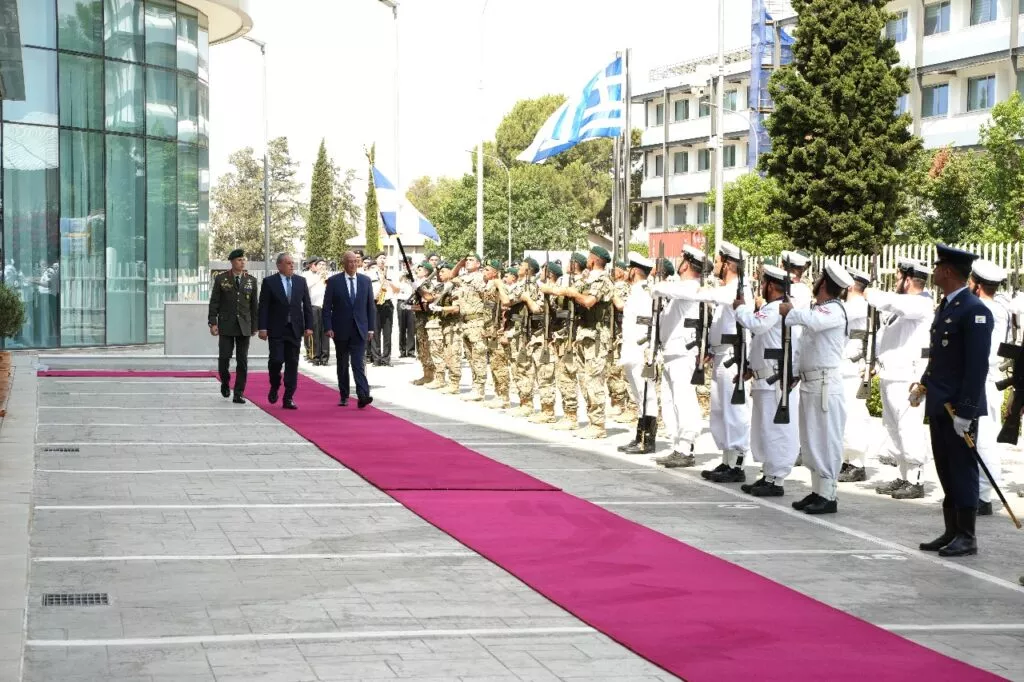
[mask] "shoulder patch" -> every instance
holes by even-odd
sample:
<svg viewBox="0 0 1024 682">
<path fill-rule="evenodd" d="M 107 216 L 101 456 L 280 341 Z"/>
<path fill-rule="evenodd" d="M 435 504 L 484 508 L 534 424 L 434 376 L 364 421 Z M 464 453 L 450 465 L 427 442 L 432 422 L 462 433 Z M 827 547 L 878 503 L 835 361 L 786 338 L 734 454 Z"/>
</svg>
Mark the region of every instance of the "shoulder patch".
<svg viewBox="0 0 1024 682">
<path fill-rule="evenodd" d="M 986 321 L 986 316 L 984 315 L 976 315 L 975 318 L 975 323 L 978 324 L 984 324 Z"/>
</svg>

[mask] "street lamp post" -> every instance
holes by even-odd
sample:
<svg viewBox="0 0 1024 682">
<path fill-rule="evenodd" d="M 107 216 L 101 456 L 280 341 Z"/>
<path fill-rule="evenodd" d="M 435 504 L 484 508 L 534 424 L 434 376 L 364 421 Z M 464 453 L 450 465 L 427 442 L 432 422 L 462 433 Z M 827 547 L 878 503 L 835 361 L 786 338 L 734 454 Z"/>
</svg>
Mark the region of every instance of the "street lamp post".
<svg viewBox="0 0 1024 682">
<path fill-rule="evenodd" d="M 243 36 L 244 39 L 260 47 L 263 64 L 263 106 L 264 140 L 263 169 L 264 230 L 264 242 L 266 275 L 270 274 L 272 261 L 270 231 L 269 162 L 269 135 L 267 79 L 266 43 L 249 36 Z"/>
<path fill-rule="evenodd" d="M 396 0 L 377 0 L 382 4 L 390 8 L 393 16 L 395 48 L 394 78 L 394 139 L 395 175 L 394 180 L 398 198 L 397 216 L 401 214 L 401 205 L 404 199 L 401 184 L 400 161 L 399 155 L 400 145 L 400 67 L 399 16 L 398 12 L 399 4 Z M 392 247 L 392 257 L 394 255 Z"/>
<path fill-rule="evenodd" d="M 490 158 L 498 163 L 506 173 L 507 177 L 507 197 L 508 201 L 507 218 L 507 243 L 508 263 L 511 264 L 512 260 L 512 213 L 511 176 L 510 171 L 506 164 L 498 157 L 488 154 L 484 154 L 485 158 Z M 471 149 L 466 151 L 473 154 Z"/>
</svg>

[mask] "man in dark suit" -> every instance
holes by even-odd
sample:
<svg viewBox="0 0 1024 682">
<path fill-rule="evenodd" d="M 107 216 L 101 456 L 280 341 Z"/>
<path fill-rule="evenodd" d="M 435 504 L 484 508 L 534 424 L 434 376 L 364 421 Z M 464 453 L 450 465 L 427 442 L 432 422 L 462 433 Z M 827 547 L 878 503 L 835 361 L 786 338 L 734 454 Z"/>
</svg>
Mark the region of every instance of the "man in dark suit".
<svg viewBox="0 0 1024 682">
<path fill-rule="evenodd" d="M 944 293 L 932 325 L 929 349 L 929 363 L 920 384 L 911 389 L 910 403 L 917 404 L 923 399 L 929 424 L 935 467 L 944 493 L 943 508 L 945 531 L 938 539 L 920 545 L 921 550 L 938 552 L 940 556 L 951 557 L 977 554 L 975 523 L 979 497 L 979 470 L 976 454 L 965 442 L 965 434 L 977 435 L 977 419 L 987 413 L 985 387 L 994 320 L 990 310 L 966 287 L 976 255 L 942 245 L 937 245 L 938 256 L 933 273 L 934 282 Z M 949 416 L 946 404 L 953 406 L 955 416 Z"/>
<path fill-rule="evenodd" d="M 277 258 L 278 274 L 264 278 L 259 298 L 259 338 L 269 341 L 269 357 L 268 366 L 270 383 L 269 402 L 276 403 L 281 382 L 281 369 L 284 365 L 284 393 L 282 405 L 284 409 L 297 409 L 293 399 L 297 383 L 299 357 L 303 336 L 311 336 L 313 332 L 313 318 L 309 292 L 305 280 L 294 273 L 294 260 L 290 254 L 282 253 Z"/>
<path fill-rule="evenodd" d="M 354 252 L 345 252 L 343 259 L 344 271 L 328 279 L 323 303 L 323 325 L 326 335 L 334 340 L 337 359 L 337 372 L 340 395 L 339 406 L 346 406 L 350 395 L 349 372 L 350 363 L 355 380 L 359 409 L 373 402 L 365 372 L 365 354 L 368 341 L 372 341 L 376 322 L 376 308 L 370 276 L 359 273 L 360 257 Z"/>
<path fill-rule="evenodd" d="M 228 254 L 232 269 L 216 276 L 213 282 L 208 311 L 208 322 L 211 335 L 219 337 L 218 369 L 221 385 L 221 395 L 226 398 L 231 394 L 230 379 L 230 361 L 233 353 L 237 350 L 236 371 L 233 403 L 245 404 L 243 396 L 247 380 L 248 354 L 251 336 L 256 335 L 257 305 L 257 281 L 245 271 L 246 259 L 243 249 L 235 249 Z"/>
</svg>

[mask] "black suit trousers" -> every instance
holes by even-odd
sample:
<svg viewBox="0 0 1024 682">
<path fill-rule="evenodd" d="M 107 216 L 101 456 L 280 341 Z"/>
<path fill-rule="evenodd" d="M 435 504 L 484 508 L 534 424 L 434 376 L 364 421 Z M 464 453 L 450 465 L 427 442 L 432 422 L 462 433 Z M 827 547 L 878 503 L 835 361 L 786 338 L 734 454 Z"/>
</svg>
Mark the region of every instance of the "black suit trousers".
<svg viewBox="0 0 1024 682">
<path fill-rule="evenodd" d="M 394 311 L 394 304 L 389 301 L 381 305 L 376 306 L 376 327 L 374 337 L 371 344 L 371 357 L 374 362 L 390 362 Z"/>
<path fill-rule="evenodd" d="M 299 356 L 302 343 L 301 338 L 281 337 L 272 337 L 268 339 L 269 352 L 268 369 L 271 389 L 276 391 L 280 388 L 282 365 L 284 369 L 284 400 L 291 400 L 296 390 L 297 384 Z"/>
<path fill-rule="evenodd" d="M 943 506 L 947 508 L 969 509 L 977 507 L 979 499 L 979 469 L 975 455 L 963 439 L 954 430 L 952 418 L 945 414 L 929 416 L 929 424 L 935 468 L 945 496 Z"/>
<path fill-rule="evenodd" d="M 230 361 L 233 355 L 237 350 L 236 369 L 236 377 L 234 387 L 235 396 L 241 396 L 244 392 L 247 381 L 248 355 L 251 336 L 235 336 L 219 335 L 219 347 L 218 370 L 221 383 L 230 384 Z"/>
<path fill-rule="evenodd" d="M 413 310 L 405 305 L 401 305 L 398 309 L 399 335 L 399 348 L 401 356 L 412 356 L 415 351 L 415 318 Z"/>
</svg>

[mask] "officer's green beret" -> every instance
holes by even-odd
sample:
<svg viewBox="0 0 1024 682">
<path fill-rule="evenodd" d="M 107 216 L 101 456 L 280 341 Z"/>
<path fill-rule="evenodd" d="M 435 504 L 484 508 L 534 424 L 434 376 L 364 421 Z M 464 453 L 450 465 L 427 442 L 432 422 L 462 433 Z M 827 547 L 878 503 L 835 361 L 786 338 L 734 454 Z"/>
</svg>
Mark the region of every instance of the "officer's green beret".
<svg viewBox="0 0 1024 682">
<path fill-rule="evenodd" d="M 507 275 L 513 275 L 517 277 L 518 277 L 518 272 L 517 268 L 511 267 L 504 269 L 504 274 Z"/>
<path fill-rule="evenodd" d="M 228 259 L 229 261 L 233 260 L 237 258 L 241 258 L 245 256 L 243 249 L 239 248 L 231 251 L 228 255 Z"/>
<path fill-rule="evenodd" d="M 428 273 L 432 273 L 434 269 L 433 265 L 428 261 L 424 261 L 417 266 L 417 267 L 425 269 Z"/>
<path fill-rule="evenodd" d="M 666 277 L 671 276 L 675 274 L 675 268 L 670 260 L 666 258 L 661 258 L 663 259 L 659 259 L 659 266 L 662 276 Z"/>
<path fill-rule="evenodd" d="M 479 254 L 474 253 L 470 253 L 466 255 L 466 259 L 472 258 L 480 262 L 484 259 L 481 258 Z"/>
<path fill-rule="evenodd" d="M 572 254 L 570 259 L 572 262 L 576 262 L 581 268 L 585 268 L 587 264 L 587 258 L 585 254 L 578 252 Z"/>
<path fill-rule="evenodd" d="M 614 264 L 615 268 L 625 270 L 629 270 L 629 264 L 625 260 L 616 260 Z"/>
<path fill-rule="evenodd" d="M 528 264 L 531 270 L 534 274 L 539 273 L 540 267 L 538 263 L 535 259 L 531 257 L 527 257 L 524 261 Z"/>
<path fill-rule="evenodd" d="M 500 261 L 496 259 L 492 259 L 487 262 L 487 266 L 492 268 L 500 273 L 502 270 L 502 265 Z"/>
<path fill-rule="evenodd" d="M 446 261 L 441 261 L 438 265 L 438 269 L 447 269 L 451 270 L 453 266 L 449 263 Z"/>
<path fill-rule="evenodd" d="M 590 253 L 601 259 L 606 265 L 611 259 L 610 253 L 604 248 L 600 246 L 594 246 L 590 248 Z"/>
<path fill-rule="evenodd" d="M 552 274 L 556 277 L 563 277 L 563 270 L 560 264 L 553 262 L 549 262 L 546 266 L 548 272 Z"/>
</svg>

